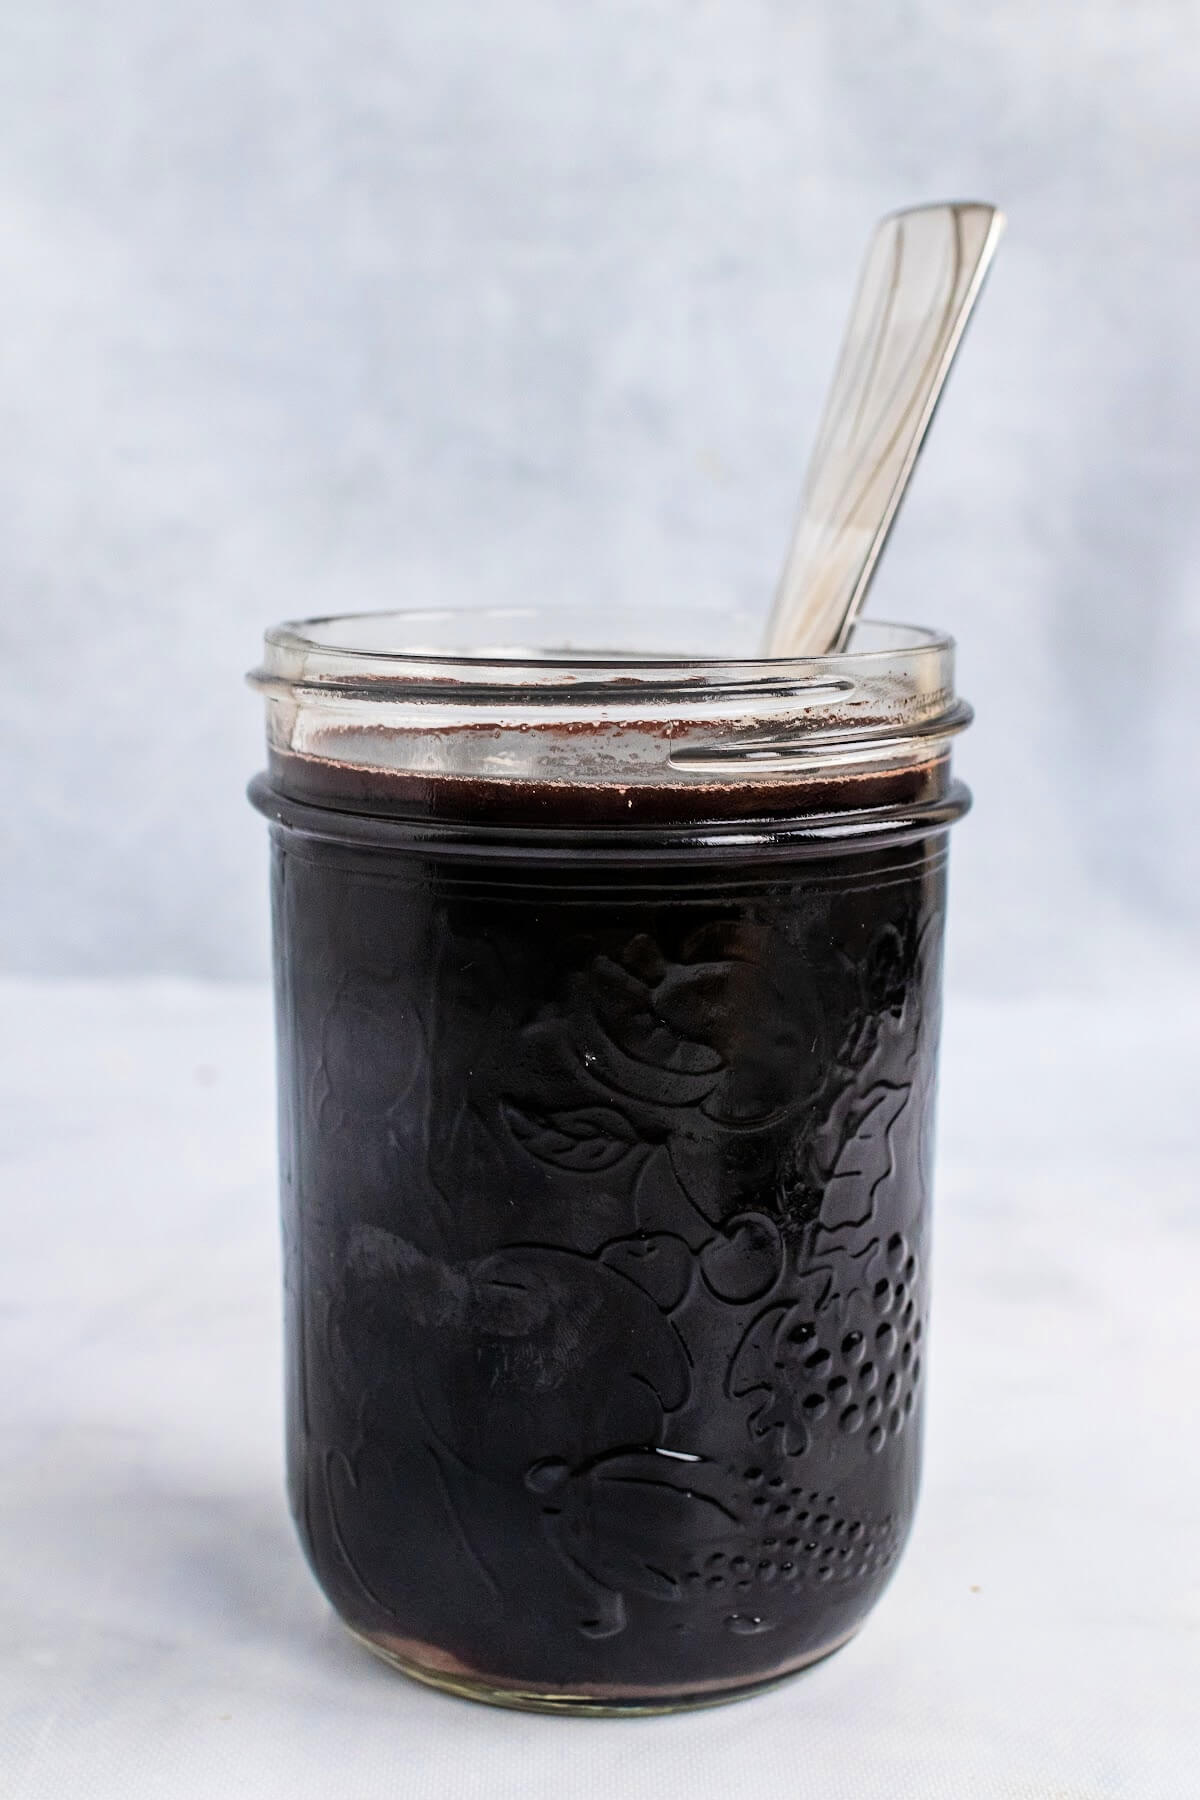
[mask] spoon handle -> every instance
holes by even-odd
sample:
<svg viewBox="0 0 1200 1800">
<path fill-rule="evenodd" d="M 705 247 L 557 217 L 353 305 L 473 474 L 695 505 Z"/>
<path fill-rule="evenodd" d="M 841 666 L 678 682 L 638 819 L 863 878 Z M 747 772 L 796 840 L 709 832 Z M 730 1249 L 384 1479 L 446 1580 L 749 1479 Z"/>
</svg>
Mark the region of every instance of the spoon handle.
<svg viewBox="0 0 1200 1800">
<path fill-rule="evenodd" d="M 946 203 L 899 212 L 882 220 L 871 241 L 815 448 L 807 472 L 800 515 L 772 610 L 762 654 L 770 657 L 820 655 L 843 648 L 866 593 L 1005 222 L 998 209 L 979 203 Z"/>
</svg>

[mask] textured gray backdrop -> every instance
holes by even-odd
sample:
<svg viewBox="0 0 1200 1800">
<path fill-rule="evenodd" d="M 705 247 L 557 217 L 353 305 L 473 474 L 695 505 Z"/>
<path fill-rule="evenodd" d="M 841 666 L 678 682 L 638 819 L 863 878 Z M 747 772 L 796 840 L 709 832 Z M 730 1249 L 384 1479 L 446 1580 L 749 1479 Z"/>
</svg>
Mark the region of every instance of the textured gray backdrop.
<svg viewBox="0 0 1200 1800">
<path fill-rule="evenodd" d="M 1080 986 L 1115 964 L 1154 968 L 1195 940 L 1200 662 L 1200 342 L 1197 335 L 1200 17 L 1195 0 L 807 0 L 558 0 L 292 0 L 183 6 L 168 0 L 5 0 L 0 12 L 0 604 L 3 610 L 4 867 L 0 959 L 15 970 L 255 973 L 265 964 L 265 833 L 241 797 L 259 752 L 256 702 L 239 684 L 265 622 L 327 609 L 558 595 L 578 619 L 617 597 L 679 612 L 728 600 L 765 610 L 863 241 L 877 213 L 924 198 L 983 197 L 1007 207 L 1011 229 L 871 604 L 878 614 L 948 625 L 961 639 L 961 681 L 980 713 L 960 756 L 978 805 L 956 840 L 954 973 L 964 987 Z"/>
</svg>

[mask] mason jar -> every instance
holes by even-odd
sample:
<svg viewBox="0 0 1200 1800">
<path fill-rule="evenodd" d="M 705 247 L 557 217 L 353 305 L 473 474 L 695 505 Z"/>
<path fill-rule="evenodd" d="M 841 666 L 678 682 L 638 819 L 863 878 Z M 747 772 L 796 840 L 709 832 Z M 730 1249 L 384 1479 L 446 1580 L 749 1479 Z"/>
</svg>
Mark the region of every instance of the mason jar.
<svg viewBox="0 0 1200 1800">
<path fill-rule="evenodd" d="M 271 825 L 286 1328 L 288 1485 L 298 1532 L 319 1583 L 349 1629 L 386 1660 L 424 1681 L 479 1699 L 540 1709 L 639 1713 L 710 1703 L 758 1689 L 830 1653 L 856 1632 L 895 1570 L 917 1499 L 925 1380 L 930 1169 L 948 827 L 968 803 L 950 768 L 951 741 L 971 715 L 954 693 L 952 641 L 927 629 L 863 622 L 845 654 L 790 660 L 673 656 L 646 620 L 618 625 L 620 651 L 561 645 L 561 625 L 534 611 L 372 614 L 274 628 L 253 681 L 266 698 L 268 765 L 250 792 Z"/>
</svg>

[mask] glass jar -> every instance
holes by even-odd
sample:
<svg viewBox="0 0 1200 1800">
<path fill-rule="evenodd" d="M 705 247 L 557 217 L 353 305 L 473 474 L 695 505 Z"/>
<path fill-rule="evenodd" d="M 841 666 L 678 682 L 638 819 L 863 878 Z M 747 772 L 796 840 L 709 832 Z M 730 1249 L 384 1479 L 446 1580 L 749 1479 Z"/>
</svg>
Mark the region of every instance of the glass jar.
<svg viewBox="0 0 1200 1800">
<path fill-rule="evenodd" d="M 670 657 L 646 622 L 620 627 L 625 652 L 555 649 L 555 627 L 534 613 L 368 614 L 273 629 L 255 683 L 267 698 L 269 766 L 250 791 L 272 826 L 291 1509 L 318 1580 L 348 1626 L 375 1651 L 418 1678 L 480 1699 L 553 1710 L 647 1712 L 730 1699 L 805 1667 L 851 1637 L 889 1580 L 908 1533 L 918 1485 L 927 1311 L 928 1210 L 947 831 L 968 800 L 949 772 L 951 739 L 970 719 L 954 694 L 952 642 L 919 629 L 864 622 L 844 655 L 786 661 Z"/>
</svg>

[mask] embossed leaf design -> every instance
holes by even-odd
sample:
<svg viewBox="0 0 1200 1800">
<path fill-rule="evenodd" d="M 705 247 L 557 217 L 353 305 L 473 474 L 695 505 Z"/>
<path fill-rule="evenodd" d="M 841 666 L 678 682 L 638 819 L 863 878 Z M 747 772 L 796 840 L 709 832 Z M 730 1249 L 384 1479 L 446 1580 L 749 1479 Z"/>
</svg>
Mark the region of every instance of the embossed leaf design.
<svg viewBox="0 0 1200 1800">
<path fill-rule="evenodd" d="M 748 1423 L 751 1436 L 759 1440 L 773 1439 L 784 1456 L 799 1456 L 808 1448 L 814 1417 L 808 1401 L 807 1368 L 819 1345 L 820 1322 L 835 1300 L 833 1269 L 820 1263 L 806 1268 L 795 1284 L 790 1298 L 767 1307 L 750 1323 L 729 1365 L 725 1387 L 731 1398 L 750 1398 L 752 1402 Z"/>
<path fill-rule="evenodd" d="M 613 1168 L 626 1157 L 637 1142 L 634 1132 L 622 1115 L 612 1107 L 588 1107 L 541 1115 L 525 1111 L 512 1102 L 505 1102 L 503 1110 L 513 1134 L 531 1156 L 554 1167 L 571 1171 L 595 1173 Z"/>
<path fill-rule="evenodd" d="M 878 1190 L 893 1172 L 894 1160 L 891 1132 L 909 1100 L 910 1088 L 906 1085 L 879 1082 L 862 1095 L 851 1087 L 841 1096 L 824 1133 L 831 1161 L 821 1171 L 826 1183 L 820 1217 L 825 1230 L 832 1231 L 865 1225 L 874 1215 Z"/>
<path fill-rule="evenodd" d="M 640 1593 L 663 1601 L 682 1598 L 682 1562 L 731 1541 L 740 1524 L 722 1469 L 693 1454 L 680 1460 L 659 1449 L 615 1450 L 573 1470 L 561 1464 L 552 1472 L 532 1469 L 526 1483 L 547 1495 L 543 1518 L 549 1535 L 567 1561 L 609 1591 Z"/>
<path fill-rule="evenodd" d="M 809 1443 L 809 1429 L 802 1406 L 803 1391 L 787 1374 L 791 1351 L 797 1359 L 817 1337 L 814 1324 L 800 1316 L 800 1309 L 785 1303 L 768 1308 L 748 1328 L 730 1366 L 726 1385 L 731 1398 L 754 1397 L 756 1402 L 749 1417 L 750 1434 L 759 1440 L 778 1436 L 780 1449 L 787 1456 L 801 1455 Z"/>
</svg>

